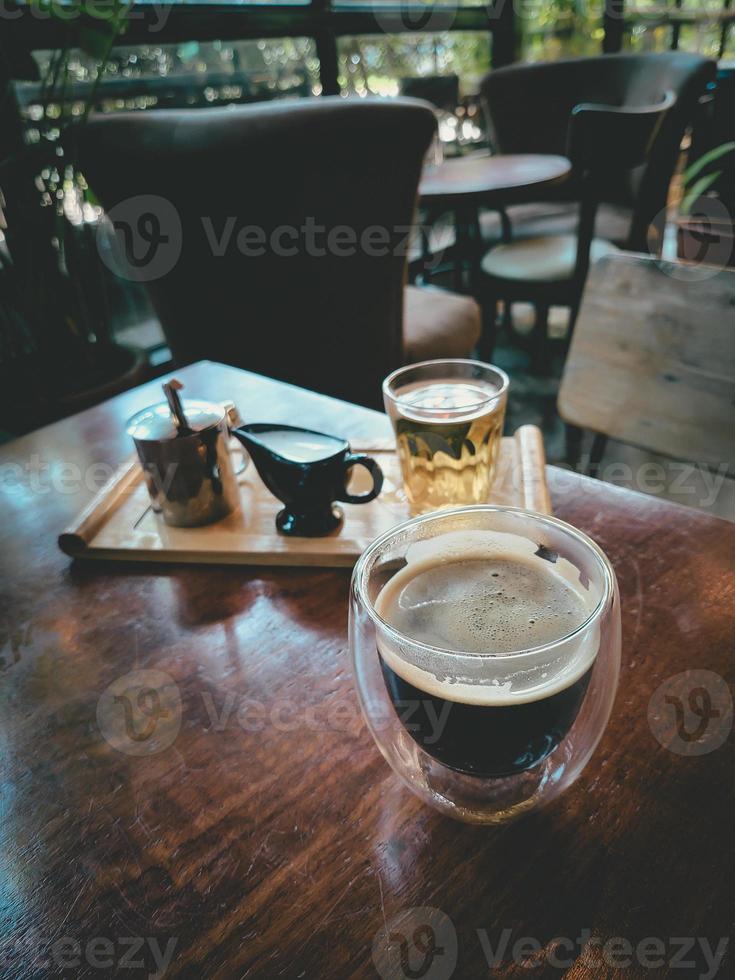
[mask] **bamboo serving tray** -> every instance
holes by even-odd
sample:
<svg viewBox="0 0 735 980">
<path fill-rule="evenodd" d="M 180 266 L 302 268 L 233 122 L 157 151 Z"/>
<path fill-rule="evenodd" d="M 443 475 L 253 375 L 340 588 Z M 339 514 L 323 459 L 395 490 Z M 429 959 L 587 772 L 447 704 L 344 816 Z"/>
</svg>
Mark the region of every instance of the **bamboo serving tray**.
<svg viewBox="0 0 735 980">
<path fill-rule="evenodd" d="M 285 537 L 277 532 L 274 518 L 282 506 L 266 489 L 251 463 L 238 478 L 241 491 L 241 509 L 216 523 L 200 528 L 176 528 L 167 526 L 152 510 L 137 458 L 131 459 L 97 495 L 59 539 L 59 547 L 71 557 L 138 561 L 338 567 L 351 567 L 370 542 L 380 534 L 411 516 L 403 490 L 400 468 L 393 440 L 365 447 L 353 447 L 353 451 L 376 455 L 385 476 L 381 496 L 365 505 L 340 504 L 345 514 L 342 527 L 328 536 L 316 538 Z M 495 481 L 489 502 L 522 507 L 542 513 L 551 513 L 541 432 L 536 426 L 527 425 L 518 429 L 513 437 L 503 437 Z M 350 492 L 365 492 L 369 478 L 362 467 L 355 467 Z"/>
</svg>

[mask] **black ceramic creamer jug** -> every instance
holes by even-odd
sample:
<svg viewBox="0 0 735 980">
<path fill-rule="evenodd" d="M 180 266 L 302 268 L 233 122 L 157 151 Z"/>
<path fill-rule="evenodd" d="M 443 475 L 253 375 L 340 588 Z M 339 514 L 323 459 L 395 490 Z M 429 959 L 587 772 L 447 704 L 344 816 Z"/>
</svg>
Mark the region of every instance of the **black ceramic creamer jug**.
<svg viewBox="0 0 735 980">
<path fill-rule="evenodd" d="M 348 442 L 341 438 L 314 431 L 286 425 L 263 423 L 252 423 L 232 429 L 232 434 L 246 447 L 261 478 L 269 491 L 286 505 L 276 517 L 277 529 L 284 534 L 298 536 L 320 536 L 328 534 L 337 528 L 342 520 L 341 510 L 333 505 L 335 501 L 357 504 L 366 503 L 376 498 L 382 489 L 383 475 L 377 462 L 368 456 L 352 453 Z M 364 494 L 350 494 L 346 487 L 351 468 L 357 465 L 363 466 L 372 474 L 373 488 Z"/>
</svg>

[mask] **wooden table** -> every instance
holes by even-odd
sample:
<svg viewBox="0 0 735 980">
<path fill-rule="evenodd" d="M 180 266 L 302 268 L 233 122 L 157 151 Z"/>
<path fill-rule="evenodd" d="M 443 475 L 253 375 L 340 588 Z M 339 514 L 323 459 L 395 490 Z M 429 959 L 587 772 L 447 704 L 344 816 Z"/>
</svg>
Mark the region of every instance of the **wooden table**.
<svg viewBox="0 0 735 980">
<path fill-rule="evenodd" d="M 498 830 L 453 823 L 420 803 L 389 770 L 360 720 L 350 672 L 346 634 L 349 573 L 343 571 L 73 564 L 56 548 L 56 536 L 107 473 L 131 451 L 122 423 L 135 410 L 158 399 L 158 384 L 150 384 L 1 448 L 3 634 L 0 713 L 2 781 L 0 975 L 16 978 L 43 976 L 149 976 L 164 959 L 167 978 L 358 978 L 377 976 L 371 951 L 379 930 L 402 931 L 427 950 L 424 907 L 438 907 L 451 922 L 434 920 L 443 951 L 429 976 L 488 977 L 485 949 L 503 947 L 495 977 L 551 976 L 555 936 L 572 940 L 570 978 L 692 976 L 669 963 L 680 952 L 677 937 L 707 937 L 714 950 L 733 922 L 733 741 L 702 756 L 678 755 L 659 744 L 646 715 L 652 696 L 666 679 L 692 668 L 713 671 L 732 686 L 734 526 L 714 518 L 549 468 L 555 512 L 597 538 L 614 562 L 623 596 L 624 650 L 621 685 L 609 729 L 580 781 L 545 811 Z M 293 421 L 365 440 L 388 434 L 386 417 L 228 368 L 204 362 L 179 372 L 191 394 L 237 400 L 245 417 Z M 121 750 L 113 747 L 105 705 L 125 706 L 123 675 L 140 670 L 165 672 L 176 696 L 157 707 L 150 697 L 138 705 Z M 617 937 L 635 945 L 648 936 L 664 944 L 666 966 L 654 971 L 606 966 L 602 944 Z M 541 944 L 523 967 L 512 961 L 513 946 L 525 936 Z M 705 967 L 701 946 L 683 956 Z M 731 953 L 717 976 L 733 975 Z M 625 945 L 604 952 L 625 961 Z M 413 950 L 412 976 L 424 956 Z"/>
<path fill-rule="evenodd" d="M 438 167 L 427 169 L 420 182 L 419 195 L 421 202 L 445 205 L 480 201 L 491 206 L 507 202 L 509 196 L 531 191 L 538 193 L 557 185 L 569 176 L 572 168 L 569 160 L 563 156 L 537 154 L 491 155 L 483 151 L 463 157 L 446 160 Z"/>
<path fill-rule="evenodd" d="M 510 225 L 503 208 L 509 204 L 521 202 L 530 198 L 538 200 L 540 195 L 567 179 L 572 171 L 571 163 L 566 157 L 540 154 L 490 155 L 484 151 L 463 157 L 444 161 L 439 167 L 427 168 L 420 182 L 419 197 L 421 204 L 435 213 L 445 210 L 454 210 L 455 219 L 457 260 L 455 264 L 455 289 L 464 289 L 464 265 L 468 262 L 470 269 L 470 288 L 473 292 L 477 274 L 476 266 L 482 244 L 478 212 L 480 206 L 500 210 L 504 237 L 509 240 L 511 232 Z"/>
</svg>

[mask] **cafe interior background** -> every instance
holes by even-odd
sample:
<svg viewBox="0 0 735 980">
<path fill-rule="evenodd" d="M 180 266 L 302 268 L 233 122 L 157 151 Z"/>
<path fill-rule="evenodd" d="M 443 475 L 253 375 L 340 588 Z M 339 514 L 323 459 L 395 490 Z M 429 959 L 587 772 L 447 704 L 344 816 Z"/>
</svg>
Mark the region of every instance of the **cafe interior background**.
<svg viewBox="0 0 735 980">
<path fill-rule="evenodd" d="M 486 953 L 495 948 L 502 976 L 731 976 L 732 882 L 732 615 L 735 502 L 735 6 L 728 0 L 224 0 L 160 4 L 146 0 L 3 0 L 0 12 L 0 596 L 0 977 L 101 976 L 442 978 L 496 975 Z M 445 670 L 421 671 L 389 646 L 426 649 L 375 610 L 427 527 L 470 528 L 508 531 L 542 577 L 571 583 L 584 598 L 564 636 L 548 605 L 522 629 L 552 626 L 547 646 L 528 639 L 475 660 L 428 637 Z M 485 474 L 481 507 L 426 514 L 406 525 L 412 465 L 434 455 Z M 429 407 L 425 432 L 400 405 L 401 368 L 435 378 L 433 361 L 462 378 L 494 378 L 476 419 Z M 432 698 L 451 706 L 457 659 L 490 672 L 458 709 L 434 749 L 398 718 L 403 686 L 426 673 Z M 317 457 L 277 457 L 282 424 L 308 427 Z M 461 720 L 478 706 L 502 735 L 479 736 Z M 148 466 L 164 461 L 184 485 L 152 485 Z M 504 411 L 484 451 L 470 439 L 477 417 L 491 430 Z M 453 506 L 463 476 L 454 484 L 424 482 Z M 682 936 L 698 969 L 677 969 Z M 297 506 L 309 480 L 319 514 Z"/>
<path fill-rule="evenodd" d="M 735 33 L 727 0 L 585 2 L 545 0 L 521 4 L 435 4 L 314 0 L 302 3 L 183 3 L 166 6 L 80 1 L 66 4 L 10 4 L 0 22 L 2 117 L 0 184 L 4 195 L 0 271 L 1 438 L 5 440 L 76 412 L 192 360 L 184 343 L 175 358 L 177 324 L 156 312 L 147 276 L 134 275 L 119 260 L 120 227 L 112 224 L 79 157 L 90 118 L 133 112 L 143 118 L 164 108 L 210 110 L 232 105 L 297 103 L 332 96 L 353 100 L 417 97 L 435 105 L 438 131 L 425 165 L 500 151 L 493 121 L 492 72 L 518 63 L 536 66 L 538 82 L 520 76 L 495 97 L 508 103 L 531 150 L 559 152 L 567 136 L 526 138 L 545 114 L 543 66 L 569 58 L 595 59 L 574 69 L 572 89 L 579 102 L 595 101 L 601 85 L 594 65 L 616 52 L 643 59 L 622 75 L 661 71 L 645 61 L 652 54 L 674 58 L 667 75 L 678 99 L 675 138 L 641 186 L 622 165 L 600 186 L 595 235 L 604 243 L 706 268 L 705 277 L 733 265 L 731 212 L 735 198 Z M 667 457 L 677 457 L 675 436 L 664 458 L 657 439 L 625 438 L 625 424 L 594 437 L 594 413 L 572 449 L 557 401 L 570 343 L 570 307 L 533 292 L 548 256 L 563 248 L 573 255 L 581 237 L 577 186 L 561 194 L 545 187 L 497 206 L 478 197 L 470 217 L 444 199 L 419 200 L 405 264 L 404 348 L 391 363 L 457 354 L 490 357 L 512 377 L 507 430 L 529 421 L 541 425 L 548 460 L 592 471 L 601 478 L 733 518 L 735 503 L 728 456 L 702 467 L 683 449 L 681 462 L 695 465 L 684 475 Z M 281 339 L 254 357 L 259 372 L 292 380 L 286 351 L 299 331 L 297 294 L 290 309 L 269 310 L 267 300 L 233 271 L 229 282 L 209 288 L 213 318 L 223 302 L 237 306 L 242 338 L 268 333 Z M 331 341 L 313 337 L 295 379 L 304 387 L 329 388 L 319 362 L 326 358 L 333 375 L 359 370 L 351 330 L 336 300 Z M 218 183 L 218 157 L 215 153 L 188 174 L 170 174 L 203 209 Z M 197 353 L 249 368 L 248 345 L 205 340 L 211 325 L 201 322 Z M 305 148 L 285 142 L 279 152 L 290 157 L 280 179 L 296 184 Z M 492 287 L 498 257 L 517 288 L 507 300 Z M 542 252 L 523 256 L 523 250 L 487 259 L 499 244 L 531 240 Z M 378 125 L 372 143 L 398 169 L 403 149 L 385 142 Z M 667 427 L 664 401 L 651 407 L 650 428 Z M 477 310 L 450 303 L 461 295 L 475 297 L 483 324 L 477 337 Z M 672 273 L 671 284 L 687 303 L 687 271 Z M 283 290 L 291 288 L 293 257 L 281 258 Z M 545 98 L 569 99 L 552 77 Z M 209 267 L 203 262 L 197 289 L 206 294 Z M 378 336 L 389 328 L 378 322 L 366 326 Z M 119 174 L 120 194 L 135 188 Z M 101 166 L 114 169 L 114 146 Z M 328 154 L 339 155 L 338 129 Z M 593 240 L 588 262 L 602 254 Z M 622 401 L 619 416 L 638 410 Z M 264 141 L 247 152 L 270 152 Z M 625 100 L 623 81 L 612 101 Z M 120 171 L 128 165 L 118 146 Z"/>
</svg>

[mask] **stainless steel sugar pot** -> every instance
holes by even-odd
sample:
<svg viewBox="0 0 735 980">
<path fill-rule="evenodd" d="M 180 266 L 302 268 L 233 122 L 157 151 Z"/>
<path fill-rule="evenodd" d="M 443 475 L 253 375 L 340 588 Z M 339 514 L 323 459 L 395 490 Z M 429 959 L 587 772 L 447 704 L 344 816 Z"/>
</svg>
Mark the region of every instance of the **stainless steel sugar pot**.
<svg viewBox="0 0 735 980">
<path fill-rule="evenodd" d="M 234 511 L 239 503 L 238 488 L 228 448 L 229 437 L 228 412 L 234 412 L 235 408 L 199 400 L 180 399 L 178 392 L 183 386 L 175 380 L 163 385 L 167 401 L 142 410 L 129 419 L 126 430 L 133 438 L 143 471 L 154 511 L 159 512 L 167 525 L 182 527 L 194 527 L 209 524 Z"/>
</svg>

